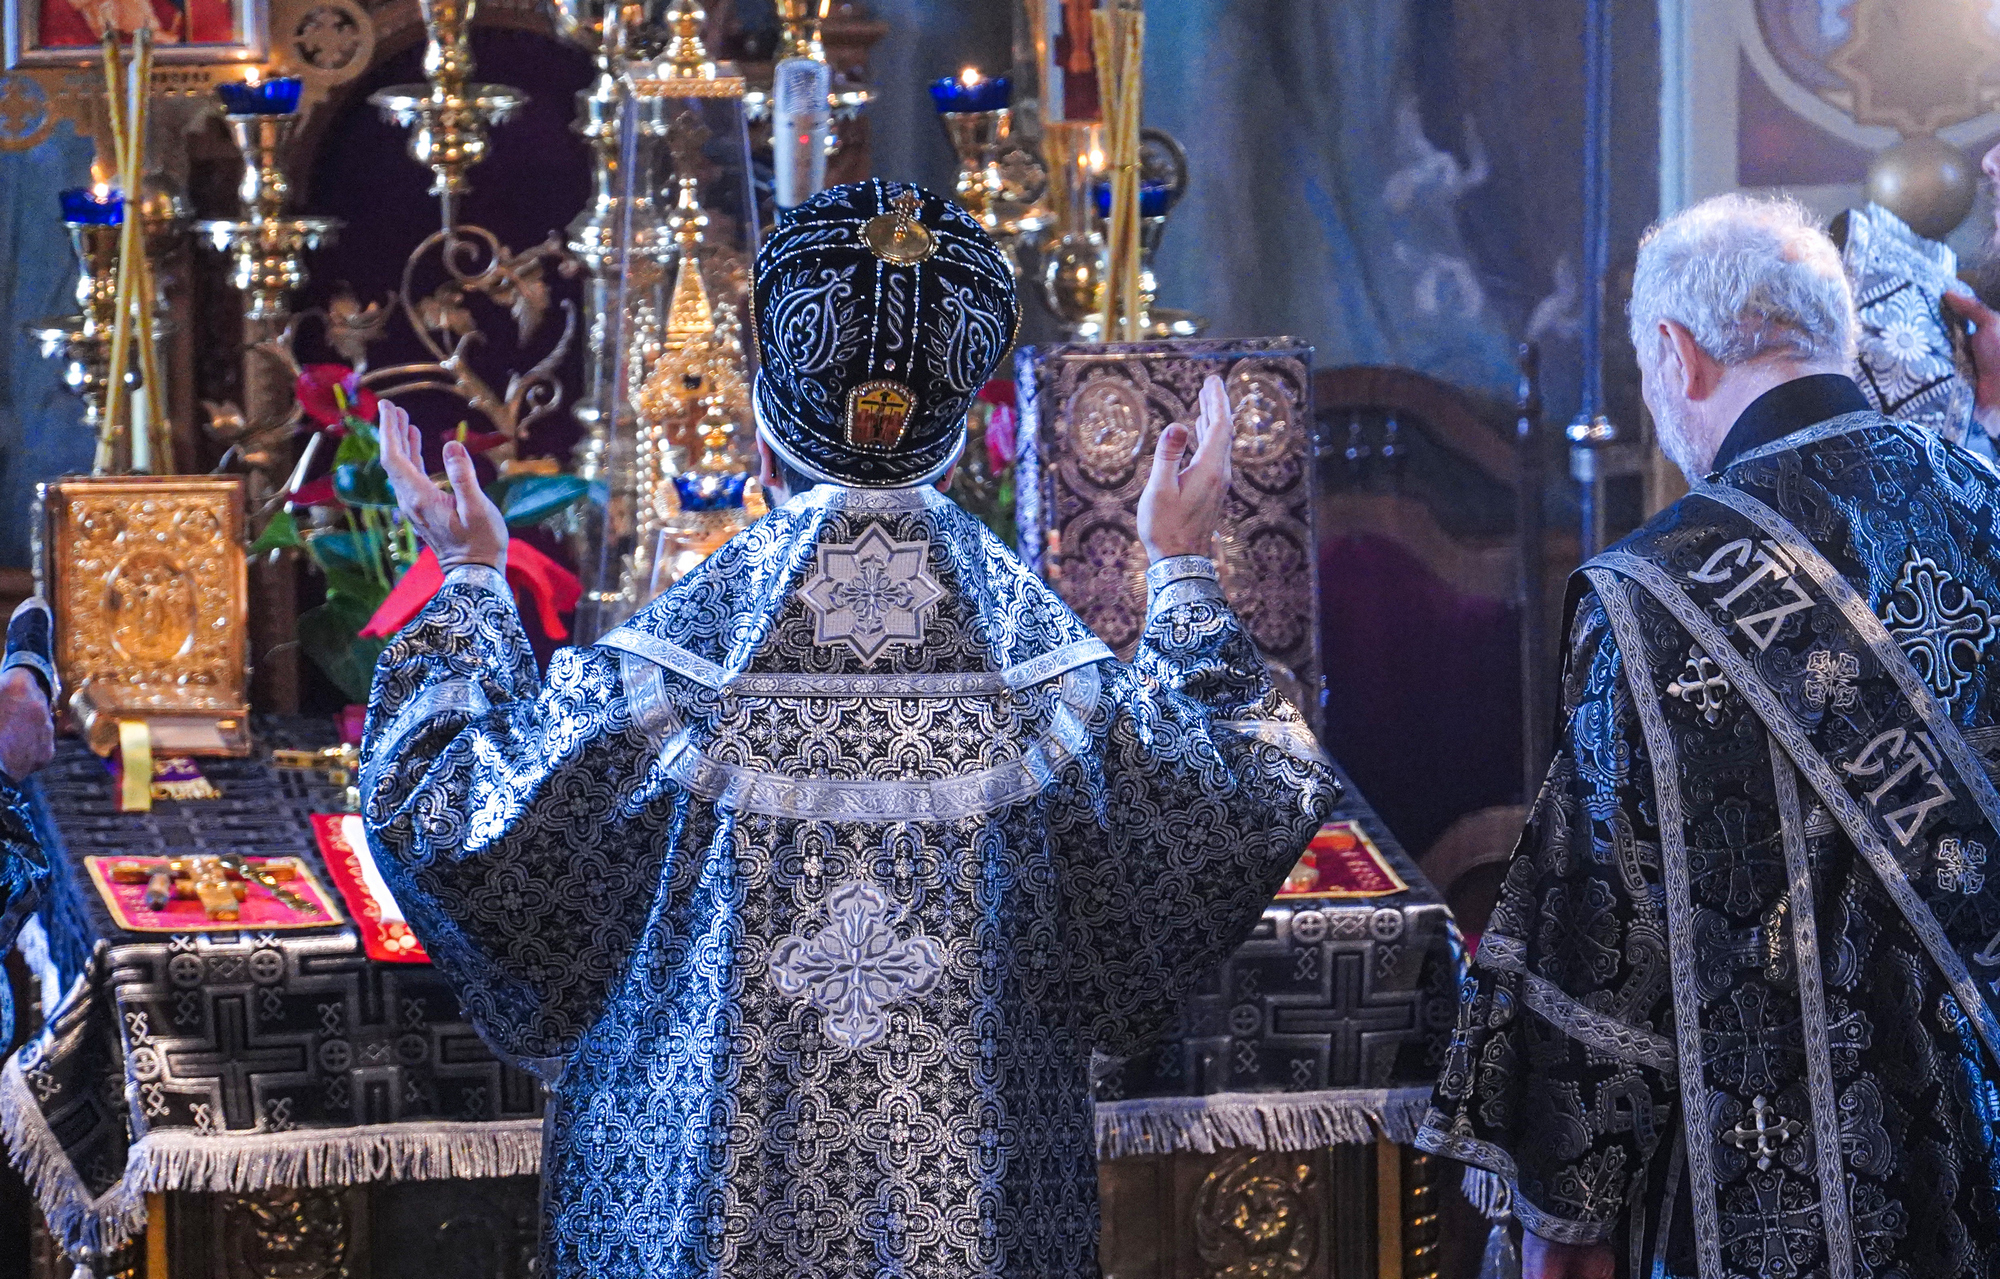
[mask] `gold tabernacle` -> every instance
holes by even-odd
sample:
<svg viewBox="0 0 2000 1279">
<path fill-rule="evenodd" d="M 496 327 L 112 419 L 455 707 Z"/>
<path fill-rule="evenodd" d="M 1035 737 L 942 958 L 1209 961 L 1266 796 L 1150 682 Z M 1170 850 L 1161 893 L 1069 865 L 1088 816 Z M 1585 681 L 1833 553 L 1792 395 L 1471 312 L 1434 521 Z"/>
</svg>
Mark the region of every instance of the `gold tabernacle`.
<svg viewBox="0 0 2000 1279">
<path fill-rule="evenodd" d="M 67 708 L 93 750 L 107 756 L 118 746 L 120 720 L 146 722 L 155 749 L 180 755 L 243 755 L 249 750 L 243 487 L 238 477 L 99 477 L 68 479 L 40 486 L 44 534 L 36 572 L 55 617 L 55 660 L 65 685 L 75 689 Z"/>
</svg>

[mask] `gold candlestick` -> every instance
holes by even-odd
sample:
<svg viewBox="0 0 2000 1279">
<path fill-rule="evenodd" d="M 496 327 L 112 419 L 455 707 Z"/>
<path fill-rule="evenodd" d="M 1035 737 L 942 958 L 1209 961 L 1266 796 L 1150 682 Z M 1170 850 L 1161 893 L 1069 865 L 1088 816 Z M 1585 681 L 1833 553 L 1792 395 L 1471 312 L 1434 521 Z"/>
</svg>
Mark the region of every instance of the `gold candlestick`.
<svg viewBox="0 0 2000 1279">
<path fill-rule="evenodd" d="M 279 159 L 296 119 L 295 114 L 226 115 L 225 124 L 245 163 L 237 192 L 244 211 L 238 219 L 207 219 L 196 224 L 197 234 L 214 250 L 232 255 L 232 282 L 244 299 L 246 319 L 258 322 L 282 320 L 289 312 L 290 297 L 305 283 L 304 253 L 333 244 L 341 224 L 337 219 L 286 215 L 291 187 Z"/>
<path fill-rule="evenodd" d="M 26 327 L 43 358 L 62 361 L 64 386 L 85 403 L 83 426 L 95 437 L 102 432 L 110 373 L 110 335 L 116 308 L 117 266 L 122 228 L 117 225 L 65 223 L 80 268 L 74 294 L 79 308 L 74 315 L 45 319 Z"/>
<path fill-rule="evenodd" d="M 474 63 L 468 43 L 477 0 L 419 0 L 429 40 L 424 63 L 428 83 L 396 86 L 373 93 L 369 99 L 389 121 L 412 130 L 408 153 L 435 173 L 430 193 L 439 198 L 443 223 L 448 228 L 456 223 L 456 201 L 471 188 L 466 173 L 487 156 L 489 127 L 506 122 L 528 99 L 513 87 L 470 82 Z"/>
</svg>

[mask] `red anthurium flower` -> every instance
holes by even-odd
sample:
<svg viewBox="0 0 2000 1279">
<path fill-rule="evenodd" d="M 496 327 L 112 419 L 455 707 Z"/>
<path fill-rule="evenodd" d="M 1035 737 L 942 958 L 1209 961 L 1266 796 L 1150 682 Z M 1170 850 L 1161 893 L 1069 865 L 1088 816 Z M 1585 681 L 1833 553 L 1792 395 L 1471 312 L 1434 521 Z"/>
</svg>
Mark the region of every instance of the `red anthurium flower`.
<svg viewBox="0 0 2000 1279">
<path fill-rule="evenodd" d="M 295 384 L 295 394 L 302 410 L 310 420 L 338 435 L 346 434 L 345 417 L 352 416 L 371 422 L 377 417 L 378 401 L 374 393 L 361 384 L 357 372 L 346 365 L 328 363 L 304 366 Z"/>
<path fill-rule="evenodd" d="M 509 438 L 504 433 L 491 432 L 489 433 L 468 433 L 462 441 L 469 452 L 476 455 L 489 451 L 508 442 Z M 457 438 L 455 435 L 447 438 Z"/>
<path fill-rule="evenodd" d="M 329 474 L 302 485 L 290 495 L 289 501 L 296 506 L 344 506 L 335 493 L 333 475 Z"/>
<path fill-rule="evenodd" d="M 521 605 L 533 607 L 545 635 L 558 642 L 570 637 L 560 615 L 573 611 L 582 596 L 581 580 L 530 544 L 518 539 L 510 539 L 507 557 L 507 579 Z M 398 582 L 359 635 L 370 638 L 390 638 L 417 616 L 442 587 L 445 579 L 434 552 L 427 547 Z"/>
</svg>

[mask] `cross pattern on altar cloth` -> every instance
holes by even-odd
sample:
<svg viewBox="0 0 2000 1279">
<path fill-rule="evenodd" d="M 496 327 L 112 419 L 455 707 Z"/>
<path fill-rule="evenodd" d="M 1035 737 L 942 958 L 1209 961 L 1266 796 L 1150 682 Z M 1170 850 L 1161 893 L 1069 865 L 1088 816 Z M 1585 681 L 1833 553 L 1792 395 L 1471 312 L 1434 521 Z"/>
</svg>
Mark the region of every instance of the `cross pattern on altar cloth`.
<svg viewBox="0 0 2000 1279">
<path fill-rule="evenodd" d="M 222 1114 L 221 1128 L 255 1128 L 259 1117 L 254 1094 L 257 1075 L 293 1075 L 295 1081 L 302 1081 L 308 1068 L 305 1035 L 289 1043 L 272 1043 L 250 1032 L 246 996 L 217 996 L 213 1001 L 214 1045 L 211 1051 L 189 1051 L 169 1048 L 165 1055 L 176 1088 L 212 1081 Z"/>
<path fill-rule="evenodd" d="M 1752 1102 L 1754 1123 L 1747 1121 L 1722 1134 L 1722 1139 L 1738 1149 L 1756 1155 L 1759 1170 L 1769 1170 L 1774 1156 L 1781 1147 L 1802 1133 L 1802 1125 L 1796 1120 L 1782 1116 L 1763 1094 L 1758 1094 Z"/>
</svg>

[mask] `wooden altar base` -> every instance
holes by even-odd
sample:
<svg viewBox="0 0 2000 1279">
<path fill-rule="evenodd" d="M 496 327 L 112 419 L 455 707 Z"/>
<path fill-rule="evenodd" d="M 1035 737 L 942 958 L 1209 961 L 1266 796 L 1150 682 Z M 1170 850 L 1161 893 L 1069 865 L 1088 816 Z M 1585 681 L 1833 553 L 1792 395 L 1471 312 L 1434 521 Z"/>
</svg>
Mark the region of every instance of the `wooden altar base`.
<svg viewBox="0 0 2000 1279">
<path fill-rule="evenodd" d="M 1442 1161 L 1378 1137 L 1375 1145 L 1342 1145 L 1304 1152 L 1231 1151 L 1129 1157 L 1102 1161 L 1099 1174 L 1102 1203 L 1101 1263 L 1105 1279 L 1208 1279 L 1220 1275 L 1256 1275 L 1279 1279 L 1438 1279 Z"/>
</svg>

